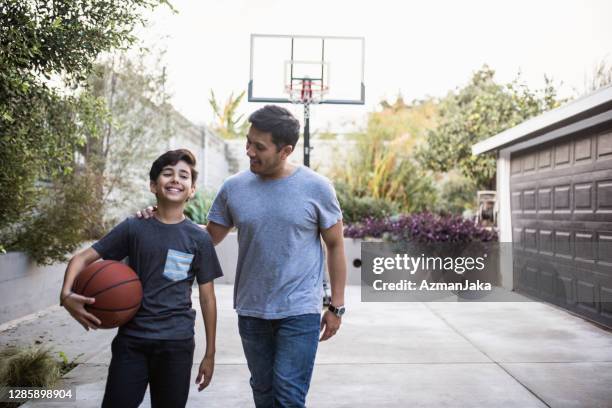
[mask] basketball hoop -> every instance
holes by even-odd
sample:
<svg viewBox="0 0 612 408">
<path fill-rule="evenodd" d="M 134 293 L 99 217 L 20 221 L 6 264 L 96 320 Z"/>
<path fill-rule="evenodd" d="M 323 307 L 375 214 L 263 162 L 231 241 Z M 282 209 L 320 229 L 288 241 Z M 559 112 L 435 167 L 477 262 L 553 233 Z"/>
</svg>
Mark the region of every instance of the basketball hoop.
<svg viewBox="0 0 612 408">
<path fill-rule="evenodd" d="M 311 104 L 320 104 L 329 88 L 322 84 L 322 80 L 318 79 L 303 78 L 301 79 L 292 79 L 290 83 L 285 86 L 285 91 L 288 95 L 291 103 L 304 105 L 304 111 L 305 119 L 309 117 L 310 110 L 309 108 Z"/>
</svg>

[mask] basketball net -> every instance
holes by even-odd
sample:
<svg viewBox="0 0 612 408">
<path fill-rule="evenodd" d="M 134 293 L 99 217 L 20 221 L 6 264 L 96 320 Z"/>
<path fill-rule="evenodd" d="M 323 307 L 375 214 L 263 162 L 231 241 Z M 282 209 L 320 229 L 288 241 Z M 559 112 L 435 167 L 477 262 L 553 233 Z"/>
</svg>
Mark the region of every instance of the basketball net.
<svg viewBox="0 0 612 408">
<path fill-rule="evenodd" d="M 327 93 L 328 89 L 327 87 L 323 86 L 320 80 L 314 80 L 306 78 L 304 79 L 292 81 L 289 85 L 286 85 L 286 92 L 289 96 L 289 100 L 294 104 L 299 104 L 304 105 L 304 117 L 305 119 L 310 117 L 310 104 L 317 104 L 321 103 L 323 96 Z"/>
</svg>

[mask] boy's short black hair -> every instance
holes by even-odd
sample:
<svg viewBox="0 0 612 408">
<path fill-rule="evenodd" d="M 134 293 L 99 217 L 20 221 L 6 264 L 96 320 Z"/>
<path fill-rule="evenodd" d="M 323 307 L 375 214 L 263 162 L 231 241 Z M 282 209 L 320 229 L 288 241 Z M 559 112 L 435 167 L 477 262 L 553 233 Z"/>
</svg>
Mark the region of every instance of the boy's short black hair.
<svg viewBox="0 0 612 408">
<path fill-rule="evenodd" d="M 180 161 L 186 162 L 190 166 L 192 183 L 195 184 L 198 174 L 197 170 L 195 169 L 196 165 L 196 160 L 194 155 L 187 149 L 178 149 L 174 150 L 168 151 L 157 158 L 153 163 L 149 173 L 150 181 L 155 182 L 165 166 L 173 166 Z"/>
<path fill-rule="evenodd" d="M 300 125 L 298 120 L 286 109 L 275 105 L 267 105 L 251 114 L 248 120 L 254 128 L 263 132 L 271 132 L 273 142 L 279 151 L 284 145 L 291 145 L 294 149 L 299 137 Z"/>
</svg>

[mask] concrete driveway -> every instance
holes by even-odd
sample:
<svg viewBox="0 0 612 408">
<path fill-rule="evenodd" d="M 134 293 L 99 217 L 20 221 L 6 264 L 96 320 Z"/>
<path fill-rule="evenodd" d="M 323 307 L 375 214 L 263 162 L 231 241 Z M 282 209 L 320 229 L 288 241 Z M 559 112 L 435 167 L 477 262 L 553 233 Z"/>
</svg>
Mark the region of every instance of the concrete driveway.
<svg viewBox="0 0 612 408">
<path fill-rule="evenodd" d="M 477 303 L 361 303 L 359 286 L 347 288 L 347 313 L 338 336 L 320 345 L 307 406 L 315 407 L 612 407 L 612 333 L 549 305 L 533 302 Z M 25 407 L 98 407 L 101 401 L 110 354 L 110 343 L 115 331 L 85 332 L 58 307 L 52 307 L 29 319 L 0 327 L 0 344 L 31 344 L 35 341 L 65 352 L 71 357 L 83 353 L 82 363 L 65 377 L 65 383 L 76 387 L 77 403 L 29 402 Z M 188 407 L 253 407 L 248 380 L 249 376 L 237 331 L 237 318 L 232 308 L 232 285 L 216 285 L 219 308 L 218 338 L 215 375 L 209 388 L 199 394 L 192 386 Z M 197 343 L 193 380 L 203 352 L 203 324 L 198 319 L 196 339 Z M 148 394 L 142 406 L 150 407 Z"/>
</svg>

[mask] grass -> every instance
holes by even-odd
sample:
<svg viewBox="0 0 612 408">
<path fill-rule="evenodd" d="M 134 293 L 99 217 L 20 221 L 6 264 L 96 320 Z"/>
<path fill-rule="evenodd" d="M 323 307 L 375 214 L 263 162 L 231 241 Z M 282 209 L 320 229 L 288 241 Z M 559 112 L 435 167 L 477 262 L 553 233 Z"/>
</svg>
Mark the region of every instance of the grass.
<svg viewBox="0 0 612 408">
<path fill-rule="evenodd" d="M 0 351 L 0 386 L 17 387 L 43 387 L 47 388 L 55 386 L 61 377 L 77 365 L 76 361 L 81 355 L 70 361 L 64 352 L 59 352 L 60 362 L 56 359 L 51 351 L 47 348 L 38 348 L 30 347 L 24 348 L 10 347 Z M 20 403 L 4 403 L 0 402 L 0 408 L 10 408 L 17 407 Z"/>
<path fill-rule="evenodd" d="M 20 348 L 12 347 L 4 350 L 0 351 L 0 384 L 15 387 L 49 387 L 55 385 L 61 376 L 60 366 L 58 362 L 52 355 L 49 349 L 41 348 Z"/>
<path fill-rule="evenodd" d="M 66 354 L 62 351 L 58 353 L 61 359 L 60 366 L 60 372 L 62 377 L 64 375 L 76 367 L 78 364 L 77 360 L 85 353 L 78 354 L 74 359 L 70 360 L 68 358 Z"/>
</svg>

